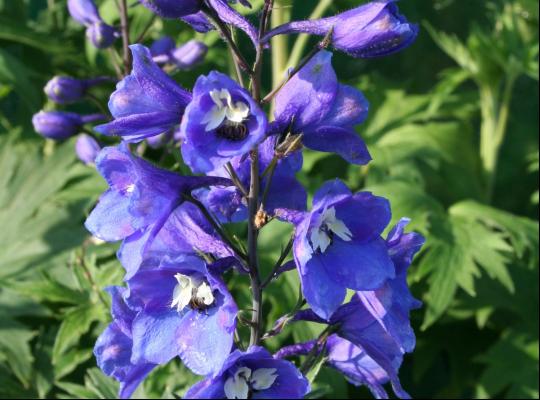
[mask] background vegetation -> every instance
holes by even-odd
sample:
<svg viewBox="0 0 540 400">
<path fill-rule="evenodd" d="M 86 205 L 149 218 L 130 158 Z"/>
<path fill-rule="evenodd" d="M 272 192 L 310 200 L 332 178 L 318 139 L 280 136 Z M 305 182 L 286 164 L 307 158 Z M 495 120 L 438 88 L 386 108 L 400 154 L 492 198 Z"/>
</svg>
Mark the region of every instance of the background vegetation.
<svg viewBox="0 0 540 400">
<path fill-rule="evenodd" d="M 413 219 L 412 227 L 427 236 L 427 245 L 410 271 L 413 294 L 424 301 L 423 309 L 412 314 L 419 342 L 415 353 L 407 357 L 401 371 L 403 385 L 414 397 L 431 398 L 533 398 L 538 397 L 538 6 L 537 0 L 496 1 L 412 0 L 399 2 L 403 13 L 423 26 L 417 44 L 401 54 L 378 60 L 354 60 L 336 53 L 334 63 L 342 80 L 363 89 L 371 102 L 370 119 L 357 130 L 367 141 L 375 161 L 365 168 L 348 165 L 335 156 L 307 152 L 301 179 L 312 192 L 324 181 L 337 175 L 355 189 L 369 190 L 391 199 L 395 220 L 406 215 Z M 61 144 L 47 142 L 32 131 L 31 117 L 46 101 L 41 87 L 56 73 L 82 77 L 115 73 L 106 58 L 85 41 L 83 29 L 68 18 L 64 0 L 0 0 L 0 397 L 115 398 L 116 385 L 96 368 L 92 352 L 93 343 L 108 321 L 108 299 L 102 295 L 103 287 L 121 282 L 123 272 L 115 257 L 116 246 L 93 243 L 82 224 L 105 185 L 95 171 L 76 161 L 73 139 Z M 196 378 L 175 362 L 156 370 L 137 394 L 154 398 L 179 396 Z M 264 311 L 273 320 L 293 307 L 299 290 L 295 273 L 289 273 L 265 295 Z M 349 386 L 337 373 L 322 369 L 312 397 L 369 397 L 367 391 Z M 212 48 L 203 67 L 174 77 L 190 88 L 198 75 L 212 69 L 229 70 L 228 53 L 215 33 L 203 38 Z M 286 227 L 275 222 L 263 230 L 264 259 L 270 263 L 284 244 Z M 168 33 L 180 43 L 194 35 L 187 27 L 171 21 L 155 21 L 146 42 Z M 306 323 L 287 329 L 281 337 L 267 344 L 274 349 L 292 338 L 310 338 L 316 327 Z M 295 18 L 306 18 L 321 0 L 280 1 Z M 153 17 L 145 8 L 131 7 L 133 37 L 137 37 Z M 105 21 L 115 24 L 117 16 L 113 0 L 99 1 Z M 359 4 L 359 0 L 330 0 L 327 14 Z M 148 156 L 170 167 L 177 162 L 173 153 L 161 158 L 161 151 L 147 151 Z M 244 281 L 238 281 L 234 295 L 248 308 Z M 70 107 L 77 112 L 94 112 L 96 107 L 91 103 Z M 104 105 L 113 86 L 93 93 Z M 271 87 L 271 70 L 266 71 L 266 89 Z"/>
</svg>

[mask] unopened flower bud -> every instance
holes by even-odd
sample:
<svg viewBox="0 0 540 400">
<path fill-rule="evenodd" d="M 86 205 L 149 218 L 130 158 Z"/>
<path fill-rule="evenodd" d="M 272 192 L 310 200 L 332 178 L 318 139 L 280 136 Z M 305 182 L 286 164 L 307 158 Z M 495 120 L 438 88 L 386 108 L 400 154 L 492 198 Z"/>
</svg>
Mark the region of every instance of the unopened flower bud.
<svg viewBox="0 0 540 400">
<path fill-rule="evenodd" d="M 103 82 L 111 81 L 111 78 L 103 77 L 92 79 L 85 79 L 83 80 L 65 76 L 56 76 L 47 83 L 44 90 L 49 99 L 59 104 L 66 104 L 78 101 L 84 96 L 89 88 Z"/>
<path fill-rule="evenodd" d="M 299 33 L 305 33 L 324 36 L 330 33 L 332 46 L 354 57 L 361 58 L 366 58 L 382 56 L 394 53 L 410 45 L 415 39 L 418 33 L 418 27 L 408 22 L 406 18 L 399 14 L 396 4 L 396 0 L 383 0 L 381 1 L 374 1 L 332 17 L 315 20 L 301 21 L 294 21 L 278 27 L 268 33 L 262 40 L 264 44 L 273 36 L 282 34 Z"/>
<path fill-rule="evenodd" d="M 101 21 L 101 18 L 98 12 L 98 10 L 93 0 L 68 0 L 67 7 L 68 5 L 68 10 L 72 18 L 82 25 L 88 26 L 96 22 Z"/>
<path fill-rule="evenodd" d="M 195 40 L 190 40 L 182 46 L 172 50 L 171 53 L 171 61 L 175 64 L 181 69 L 188 69 L 192 68 L 203 61 L 208 51 L 208 47 L 203 43 L 199 41 Z"/>
<path fill-rule="evenodd" d="M 84 164 L 89 165 L 94 164 L 95 160 L 101 149 L 100 145 L 98 143 L 94 138 L 87 134 L 80 134 L 75 144 L 75 149 L 77 156 Z"/>
<path fill-rule="evenodd" d="M 35 131 L 39 134 L 47 138 L 58 140 L 66 139 L 78 133 L 83 124 L 105 119 L 103 115 L 99 114 L 84 116 L 71 112 L 53 111 L 41 111 L 33 116 L 32 121 Z"/>
<path fill-rule="evenodd" d="M 101 21 L 98 21 L 88 27 L 86 31 L 86 36 L 92 43 L 96 48 L 102 49 L 110 47 L 113 44 L 117 37 L 117 33 L 115 29 Z"/>
</svg>

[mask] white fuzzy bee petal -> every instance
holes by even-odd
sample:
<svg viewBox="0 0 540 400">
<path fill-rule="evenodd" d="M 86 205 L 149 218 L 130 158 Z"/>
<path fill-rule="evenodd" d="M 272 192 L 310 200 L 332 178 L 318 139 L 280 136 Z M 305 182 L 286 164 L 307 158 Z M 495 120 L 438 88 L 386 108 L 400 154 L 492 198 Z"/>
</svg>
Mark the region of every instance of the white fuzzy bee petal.
<svg viewBox="0 0 540 400">
<path fill-rule="evenodd" d="M 251 375 L 251 371 L 249 368 L 243 367 L 236 372 L 234 376 L 227 379 L 224 386 L 224 391 L 227 399 L 248 399 L 249 393 L 248 379 L 249 379 Z"/>
<path fill-rule="evenodd" d="M 213 303 L 215 299 L 211 288 L 207 283 L 203 283 L 198 287 L 196 295 L 198 299 L 202 299 L 204 304 L 208 306 L 212 304 Z"/>
<path fill-rule="evenodd" d="M 250 381 L 253 389 L 256 390 L 265 390 L 270 388 L 274 383 L 278 376 L 276 373 L 277 370 L 273 368 L 262 368 L 254 371 L 251 377 Z"/>
<path fill-rule="evenodd" d="M 180 274 L 176 274 L 175 277 L 178 283 L 175 287 L 173 293 L 173 298 L 171 308 L 176 308 L 178 312 L 182 311 L 190 302 L 192 297 L 193 285 L 191 279 L 187 276 Z"/>
</svg>

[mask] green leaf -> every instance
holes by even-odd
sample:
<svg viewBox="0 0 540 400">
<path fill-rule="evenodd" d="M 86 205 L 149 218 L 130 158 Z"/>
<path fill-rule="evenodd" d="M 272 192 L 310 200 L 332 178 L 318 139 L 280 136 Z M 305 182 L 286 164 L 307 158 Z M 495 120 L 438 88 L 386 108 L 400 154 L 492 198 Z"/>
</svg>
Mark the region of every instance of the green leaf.
<svg viewBox="0 0 540 400">
<path fill-rule="evenodd" d="M 105 399 L 112 399 L 117 397 L 118 387 L 118 383 L 111 378 L 104 375 L 100 370 L 96 368 L 92 368 L 87 371 L 87 376 L 85 379 L 86 387 L 95 392 L 98 396 L 98 398 Z"/>
<path fill-rule="evenodd" d="M 93 322 L 103 319 L 103 311 L 100 306 L 92 304 L 85 304 L 71 308 L 65 313 L 54 343 L 52 359 L 55 366 L 60 363 L 61 358 L 68 349 L 79 342 L 81 336 L 87 332 Z"/>
<path fill-rule="evenodd" d="M 68 382 L 57 382 L 56 385 L 67 393 L 73 397 L 67 397 L 65 398 L 84 399 L 92 399 L 96 398 L 96 393 L 82 385 L 72 383 Z"/>
<path fill-rule="evenodd" d="M 80 304 L 86 302 L 89 296 L 85 293 L 77 291 L 50 278 L 46 274 L 42 280 L 33 280 L 12 282 L 8 282 L 7 286 L 21 294 L 41 302 L 43 301 L 57 303 Z"/>
<path fill-rule="evenodd" d="M 532 338 L 525 333 L 510 328 L 503 333 L 501 339 L 477 360 L 487 365 L 477 384 L 477 394 L 482 397 L 500 398 L 501 394 L 505 398 L 511 399 L 520 398 L 538 398 L 539 394 L 538 382 L 539 366 L 539 345 L 538 336 Z"/>
<path fill-rule="evenodd" d="M 66 52 L 69 48 L 65 42 L 62 43 L 51 36 L 46 36 L 41 32 L 33 31 L 30 27 L 22 25 L 19 22 L 13 21 L 7 18 L 0 16 L 0 39 L 15 42 L 29 46 L 44 52 Z"/>
<path fill-rule="evenodd" d="M 48 264 L 56 266 L 64 264 L 67 260 L 67 251 L 82 243 L 87 234 L 83 226 L 84 210 L 89 206 L 88 199 L 72 201 L 57 199 L 58 193 L 67 189 L 70 181 L 84 180 L 87 176 L 83 175 L 79 169 L 71 169 L 76 160 L 73 149 L 74 141 L 70 140 L 56 148 L 50 156 L 44 157 L 37 142 L 18 143 L 11 135 L 0 139 L 0 170 L 5 171 L 0 177 L 0 224 L 3 228 L 0 232 L 0 280 L 22 276 L 26 272 L 36 273 L 34 267 L 39 264 L 42 269 Z"/>
<path fill-rule="evenodd" d="M 0 48 L 0 83 L 8 84 L 12 86 L 19 96 L 19 97 L 31 111 L 38 109 L 40 105 L 40 96 L 35 86 L 31 82 L 31 78 L 38 74 L 9 53 Z"/>
<path fill-rule="evenodd" d="M 56 360 L 56 364 L 54 366 L 54 376 L 55 380 L 59 380 L 68 375 L 76 369 L 78 365 L 83 363 L 91 358 L 93 354 L 91 349 L 78 349 L 74 348 L 64 353 Z"/>
<path fill-rule="evenodd" d="M 472 201 L 465 201 L 457 204 L 452 207 L 452 213 L 455 215 L 460 215 L 475 219 L 484 223 L 496 229 L 502 230 L 510 241 L 516 253 L 519 258 L 524 258 L 528 252 L 531 268 L 538 266 L 538 258 L 539 236 L 538 237 L 539 226 L 538 222 L 527 218 L 519 216 L 485 205 Z"/>
<path fill-rule="evenodd" d="M 32 355 L 29 343 L 35 335 L 35 332 L 30 331 L 27 327 L 4 314 L 0 314 L 0 356 L 4 357 L 11 370 L 26 388 L 30 385 L 33 370 L 32 365 L 34 359 Z"/>
</svg>

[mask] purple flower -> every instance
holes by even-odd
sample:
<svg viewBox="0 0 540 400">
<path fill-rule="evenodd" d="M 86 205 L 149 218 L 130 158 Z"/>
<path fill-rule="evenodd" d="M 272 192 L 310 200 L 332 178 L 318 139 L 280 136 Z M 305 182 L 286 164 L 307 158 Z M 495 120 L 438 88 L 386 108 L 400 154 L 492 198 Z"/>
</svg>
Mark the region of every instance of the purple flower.
<svg viewBox="0 0 540 400">
<path fill-rule="evenodd" d="M 344 373 L 352 383 L 367 385 L 377 398 L 388 398 L 382 384 L 391 381 L 395 394 L 402 398 L 410 397 L 401 387 L 398 376 L 398 372 L 405 354 L 414 350 L 416 340 L 409 318 L 410 311 L 420 307 L 421 303 L 412 296 L 407 285 L 407 270 L 414 256 L 424 244 L 424 237 L 415 233 L 404 233 L 404 229 L 410 220 L 402 219 L 390 233 L 385 243 L 395 268 L 396 277 L 388 281 L 381 287 L 374 291 L 359 291 L 352 298 L 350 302 L 339 307 L 328 323 L 336 326 L 337 336 L 331 336 L 328 342 L 329 364 Z M 295 319 L 326 323 L 318 317 L 310 310 L 299 312 Z"/>
<path fill-rule="evenodd" d="M 389 382 L 389 377 L 385 370 L 379 365 L 360 347 L 356 346 L 352 343 L 334 334 L 329 337 L 327 344 L 328 359 L 327 363 L 332 367 L 344 374 L 348 381 L 357 386 L 367 386 L 376 399 L 389 398 L 383 386 L 383 385 Z"/>
<path fill-rule="evenodd" d="M 118 83 L 116 91 L 110 97 L 109 108 L 115 120 L 107 124 L 96 126 L 96 131 L 105 135 L 118 135 L 128 142 L 137 142 L 147 137 L 158 135 L 171 129 L 179 124 L 185 109 L 191 99 L 191 95 L 168 76 L 152 61 L 151 53 L 146 47 L 137 44 L 130 46 L 133 56 L 133 68 L 132 73 Z"/>
<path fill-rule="evenodd" d="M 197 188 L 210 185 L 228 185 L 229 181 L 223 178 L 207 177 L 185 177 L 156 167 L 144 160 L 132 155 L 126 145 L 123 144 L 117 147 L 107 147 L 102 150 L 96 160 L 97 169 L 111 187 L 101 196 L 100 200 L 86 221 L 86 228 L 95 236 L 102 240 L 110 242 L 124 240 L 118 255 L 127 272 L 126 279 L 131 278 L 137 271 L 154 239 L 176 208 L 184 202 L 183 195 Z"/>
<path fill-rule="evenodd" d="M 252 346 L 245 353 L 237 350 L 230 354 L 222 369 L 214 375 L 203 380 L 191 387 L 183 397 L 187 399 L 241 399 L 245 398 L 260 399 L 301 399 L 310 392 L 310 386 L 308 380 L 300 373 L 292 363 L 284 360 L 275 359 L 264 348 Z"/>
<path fill-rule="evenodd" d="M 158 15 L 164 18 L 181 18 L 187 23 L 193 26 L 195 30 L 204 33 L 211 29 L 211 25 L 202 11 L 205 11 L 201 0 L 139 0 L 143 5 Z M 224 22 L 232 25 L 244 31 L 250 38 L 255 45 L 258 43 L 258 32 L 244 17 L 231 7 L 226 0 L 207 0 L 209 5 L 220 19 Z M 240 3 L 248 7 L 252 7 L 247 0 L 240 0 Z M 229 2 L 234 3 L 237 1 L 230 1 Z"/>
<path fill-rule="evenodd" d="M 94 348 L 94 353 L 98 365 L 105 374 L 114 378 L 120 382 L 119 398 L 129 398 L 138 386 L 156 365 L 145 362 L 138 363 L 132 361 L 132 350 L 133 344 L 132 325 L 137 313 L 126 304 L 126 298 L 128 294 L 128 290 L 121 287 L 112 287 L 107 290 L 110 294 L 112 299 L 112 311 L 113 321 L 98 338 Z"/>
<path fill-rule="evenodd" d="M 189 70 L 202 62 L 207 54 L 208 48 L 204 43 L 196 40 L 191 40 L 177 48 L 174 47 L 165 49 L 165 46 L 169 46 L 165 42 L 161 43 L 155 43 L 151 49 L 154 61 L 158 63 L 168 63 L 176 65 L 176 67 L 182 70 Z M 160 54 L 154 54 L 159 50 Z M 161 45 L 161 49 L 157 47 Z"/>
<path fill-rule="evenodd" d="M 206 173 L 222 166 L 235 157 L 243 155 L 247 153 L 264 139 L 267 127 L 266 115 L 252 98 L 249 93 L 226 75 L 213 71 L 207 76 L 200 76 L 194 87 L 192 102 L 187 106 L 185 114 L 181 124 L 181 132 L 183 143 L 181 148 L 184 161 L 193 171 Z"/>
<path fill-rule="evenodd" d="M 72 112 L 52 111 L 41 111 L 33 116 L 32 121 L 35 131 L 46 138 L 57 140 L 61 140 L 66 139 L 78 133 L 84 124 L 102 120 L 106 117 L 100 114 L 95 114 L 83 116 Z"/>
<path fill-rule="evenodd" d="M 89 135 L 85 134 L 80 134 L 75 144 L 75 149 L 77 156 L 84 164 L 91 165 L 95 163 L 95 160 L 101 149 L 100 145 L 98 143 L 94 138 Z"/>
<path fill-rule="evenodd" d="M 159 16 L 165 18 L 180 18 L 200 11 L 202 2 L 199 0 L 139 0 L 143 5 Z"/>
<path fill-rule="evenodd" d="M 371 158 L 364 142 L 355 132 L 354 126 L 363 122 L 367 116 L 368 108 L 368 102 L 360 91 L 352 87 L 339 84 L 334 70 L 331 63 L 332 53 L 325 51 L 321 51 L 281 89 L 276 97 L 276 109 L 275 114 L 276 122 L 273 126 L 273 131 L 283 132 L 290 130 L 296 134 L 303 134 L 302 142 L 308 148 L 319 151 L 336 153 L 352 164 L 367 164 Z"/>
<path fill-rule="evenodd" d="M 104 49 L 109 47 L 113 44 L 117 37 L 117 31 L 112 27 L 101 21 L 100 21 L 88 26 L 86 32 L 86 36 L 92 43 L 96 48 L 100 49 Z"/>
<path fill-rule="evenodd" d="M 93 0 L 68 0 L 67 4 L 70 15 L 79 23 L 87 28 L 86 35 L 89 40 L 94 44 L 94 46 L 101 49 L 110 47 L 118 36 L 116 30 L 112 27 L 104 23 Z"/>
<path fill-rule="evenodd" d="M 272 216 L 275 209 L 282 208 L 306 210 L 307 194 L 304 188 L 294 176 L 302 167 L 302 153 L 297 151 L 285 158 L 279 158 L 273 176 L 264 205 L 264 210 Z M 239 222 L 247 219 L 247 207 L 245 198 L 238 188 L 234 187 L 226 188 L 212 188 L 204 195 L 204 201 L 212 212 L 225 222 Z M 266 139 L 259 147 L 259 170 L 262 175 L 270 165 L 274 156 L 278 139 L 277 135 Z M 239 156 L 230 161 L 244 187 L 249 187 L 250 175 L 250 159 Z M 226 168 L 222 167 L 212 172 L 213 175 L 227 177 L 229 176 Z M 261 193 L 266 188 L 268 176 L 261 176 Z"/>
<path fill-rule="evenodd" d="M 387 200 L 367 192 L 354 194 L 338 179 L 325 183 L 314 195 L 312 212 L 302 212 L 287 210 L 277 210 L 277 216 L 294 224 L 295 230 L 293 253 L 299 273 L 305 298 L 316 314 L 325 319 L 329 319 L 345 299 L 347 288 L 354 290 L 377 290 L 389 279 L 394 278 L 395 270 L 385 242 L 381 235 L 391 219 L 390 207 Z"/>
<path fill-rule="evenodd" d="M 325 36 L 333 29 L 331 40 L 334 47 L 354 57 L 363 58 L 375 57 L 388 55 L 404 49 L 413 43 L 418 33 L 418 25 L 411 24 L 400 14 L 394 0 L 374 1 L 332 17 L 317 20 L 301 21 L 294 21 L 278 27 L 266 34 L 262 41 L 265 42 L 275 35 L 294 33 L 305 33 Z"/>
<path fill-rule="evenodd" d="M 96 22 L 102 21 L 97 8 L 93 0 L 68 0 L 67 4 L 68 10 L 72 18 L 76 20 L 80 25 L 88 26 Z"/>
<path fill-rule="evenodd" d="M 178 356 L 195 374 L 206 375 L 218 372 L 226 360 L 232 347 L 238 309 L 224 283 L 220 278 L 209 272 L 205 264 L 200 258 L 193 256 L 182 256 L 175 259 L 164 257 L 146 260 L 150 267 L 144 267 L 128 281 L 130 294 L 127 300 L 128 304 L 139 312 L 133 321 L 132 335 L 133 339 L 133 347 L 132 362 L 137 363 L 163 364 Z"/>
<path fill-rule="evenodd" d="M 184 70 L 192 68 L 197 65 L 201 63 L 204 59 L 208 51 L 208 47 L 203 43 L 199 41 L 195 40 L 191 40 L 179 47 L 172 50 L 171 53 L 171 61 L 179 68 Z"/>
<path fill-rule="evenodd" d="M 50 99 L 56 103 L 61 104 L 66 104 L 78 101 L 85 95 L 87 90 L 96 85 L 105 82 L 110 81 L 110 78 L 80 79 L 64 76 L 56 76 L 48 82 L 44 88 L 44 91 L 48 97 Z"/>
</svg>

